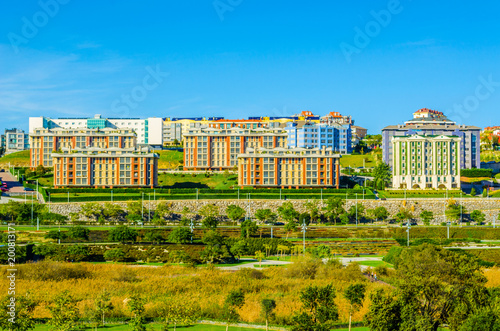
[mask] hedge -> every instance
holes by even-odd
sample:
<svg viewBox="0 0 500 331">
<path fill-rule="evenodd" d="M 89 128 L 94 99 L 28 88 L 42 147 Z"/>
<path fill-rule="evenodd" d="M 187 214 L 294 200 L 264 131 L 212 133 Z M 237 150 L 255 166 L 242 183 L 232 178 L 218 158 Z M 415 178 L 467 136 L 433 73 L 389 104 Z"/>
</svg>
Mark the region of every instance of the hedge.
<svg viewBox="0 0 500 331">
<path fill-rule="evenodd" d="M 155 192 L 158 194 L 196 194 L 198 191 L 198 194 L 238 194 L 238 189 L 194 189 L 158 188 L 154 189 L 146 188 L 113 188 L 115 189 L 107 188 L 59 188 L 57 189 L 51 188 L 46 191 L 52 194 L 55 193 L 111 193 L 112 190 L 115 193 L 151 193 Z M 244 189 L 240 189 L 240 194 L 250 193 L 253 194 L 257 193 L 278 194 L 281 192 L 281 195 L 293 193 L 307 193 L 340 194 L 350 193 L 353 194 L 357 193 L 362 195 L 363 189 L 293 189 L 275 189 L 277 188 L 265 189 L 261 188 L 257 189 L 246 188 Z M 370 194 L 373 192 L 369 189 L 365 189 L 365 194 Z"/>
<path fill-rule="evenodd" d="M 473 168 L 469 169 L 462 169 L 461 172 L 461 176 L 466 177 L 492 177 L 492 169 L 482 169 Z"/>
</svg>

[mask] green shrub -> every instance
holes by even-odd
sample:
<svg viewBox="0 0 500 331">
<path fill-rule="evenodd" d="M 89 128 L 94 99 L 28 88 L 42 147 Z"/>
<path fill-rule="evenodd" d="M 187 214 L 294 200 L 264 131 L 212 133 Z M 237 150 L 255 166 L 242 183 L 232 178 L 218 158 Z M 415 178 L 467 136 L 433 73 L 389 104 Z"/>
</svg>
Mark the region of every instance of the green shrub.
<svg viewBox="0 0 500 331">
<path fill-rule="evenodd" d="M 466 177 L 492 177 L 492 169 L 482 169 L 472 168 L 470 169 L 461 169 L 461 176 Z"/>
</svg>

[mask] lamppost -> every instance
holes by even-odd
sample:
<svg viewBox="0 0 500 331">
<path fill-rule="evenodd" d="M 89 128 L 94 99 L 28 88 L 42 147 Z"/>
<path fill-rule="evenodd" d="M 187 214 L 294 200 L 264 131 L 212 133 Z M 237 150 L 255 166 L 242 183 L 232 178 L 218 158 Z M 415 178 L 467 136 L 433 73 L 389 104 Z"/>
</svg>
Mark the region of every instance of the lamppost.
<svg viewBox="0 0 500 331">
<path fill-rule="evenodd" d="M 358 208 L 357 204 L 358 206 L 357 199 L 357 192 L 356 194 L 356 228 L 358 225 Z"/>
<path fill-rule="evenodd" d="M 410 228 L 411 228 L 410 223 L 407 218 L 407 231 L 406 229 L 407 235 L 407 247 L 409 247 L 410 239 Z"/>
<path fill-rule="evenodd" d="M 142 193 L 141 196 L 141 223 L 142 223 L 144 219 L 143 215 L 144 197 L 144 192 L 140 192 Z"/>
<path fill-rule="evenodd" d="M 462 197 L 462 192 L 461 190 L 460 197 L 460 228 L 462 225 L 463 218 L 462 213 L 462 202 L 463 204 Z"/>
<path fill-rule="evenodd" d="M 197 187 L 196 192 L 196 200 L 198 200 L 198 197 L 199 191 Z"/>
<path fill-rule="evenodd" d="M 70 201 L 69 190 L 67 193 L 67 199 L 69 205 Z"/>
<path fill-rule="evenodd" d="M 113 202 L 113 190 L 111 190 L 111 202 Z"/>
<path fill-rule="evenodd" d="M 190 223 L 191 237 L 191 245 L 193 242 L 193 235 L 195 226 L 194 225 L 193 221 L 192 219 Z"/>
<path fill-rule="evenodd" d="M 151 204 L 150 206 L 151 200 L 151 195 L 152 194 L 148 193 L 149 198 L 148 209 L 148 223 L 150 222 L 151 214 Z"/>
<path fill-rule="evenodd" d="M 451 222 L 448 221 L 447 224 L 447 239 L 449 239 L 450 238 L 449 233 Z"/>
<path fill-rule="evenodd" d="M 306 223 L 305 225 L 305 221 L 304 219 L 301 229 L 302 227 L 303 237 L 303 252 L 305 255 L 305 236 L 307 228 Z"/>
<path fill-rule="evenodd" d="M 33 194 L 30 196 L 32 197 L 31 202 L 31 224 L 33 224 Z"/>
</svg>

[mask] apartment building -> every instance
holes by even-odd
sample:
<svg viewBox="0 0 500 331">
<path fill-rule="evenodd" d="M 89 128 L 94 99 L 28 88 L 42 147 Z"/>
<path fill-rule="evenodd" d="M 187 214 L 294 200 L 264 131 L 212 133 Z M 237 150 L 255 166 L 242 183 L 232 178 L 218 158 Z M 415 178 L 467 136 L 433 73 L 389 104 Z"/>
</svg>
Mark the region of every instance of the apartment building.
<svg viewBox="0 0 500 331">
<path fill-rule="evenodd" d="M 352 145 L 353 147 L 357 145 L 362 139 L 366 137 L 367 133 L 368 130 L 365 128 L 359 127 L 361 126 L 352 125 L 351 127 Z"/>
<path fill-rule="evenodd" d="M 337 112 L 330 112 L 326 115 L 321 117 L 320 119 L 320 123 L 324 123 L 330 125 L 334 124 L 343 125 L 354 125 L 354 121 L 350 115 L 342 115 L 341 113 Z"/>
<path fill-rule="evenodd" d="M 441 112 L 424 108 L 413 113 L 413 118 L 401 125 L 393 125 L 385 127 L 382 131 L 382 139 L 383 161 L 390 165 L 393 164 L 393 149 L 392 138 L 416 135 L 440 135 L 457 136 L 461 138 L 459 165 L 462 169 L 475 168 L 480 168 L 480 128 L 475 126 L 459 125 L 449 119 Z"/>
<path fill-rule="evenodd" d="M 237 167 L 238 163 L 238 154 L 245 153 L 248 148 L 253 148 L 260 147 L 267 148 L 286 147 L 287 143 L 287 134 L 279 130 L 275 131 L 262 129 L 250 130 L 237 128 L 233 128 L 229 130 L 221 130 L 213 128 L 209 128 L 184 134 L 183 140 L 184 146 L 184 170 L 216 170 L 231 169 Z"/>
<path fill-rule="evenodd" d="M 60 151 L 51 153 L 54 167 L 54 187 L 90 187 L 103 188 L 126 187 L 148 187 L 152 188 L 158 185 L 158 154 L 153 153 L 146 147 L 141 149 L 131 148 L 92 148 L 74 150 L 70 148 L 64 148 Z"/>
<path fill-rule="evenodd" d="M 54 119 L 46 117 L 29 117 L 29 134 L 33 133 L 37 129 L 88 129 L 129 129 L 136 133 L 137 140 L 137 144 L 142 145 L 159 146 L 163 146 L 163 119 L 154 117 L 145 119 L 135 118 L 105 118 L 98 114 L 91 118 L 62 118 Z"/>
<path fill-rule="evenodd" d="M 392 165 L 393 177 L 393 188 L 398 189 L 460 189 L 460 172 L 461 138 L 457 136 L 437 135 L 411 135 L 413 136 L 392 137 L 392 143 L 394 152 Z"/>
<path fill-rule="evenodd" d="M 172 145 L 176 140 L 180 142 L 183 140 L 183 134 L 192 131 L 196 131 L 204 128 L 208 128 L 210 124 L 214 121 L 222 120 L 224 117 L 194 117 L 190 118 L 178 117 L 173 118 L 165 118 L 163 122 L 163 139 L 164 145 Z"/>
<path fill-rule="evenodd" d="M 338 124 L 314 123 L 306 121 L 299 121 L 297 122 L 289 122 L 284 129 L 288 135 L 287 139 L 289 148 L 299 147 L 302 148 L 319 148 L 326 147 L 331 149 L 338 153 L 345 154 L 349 154 L 352 152 L 351 135 L 351 128 L 350 124 L 346 124 L 342 125 Z"/>
<path fill-rule="evenodd" d="M 113 129 L 109 128 L 99 129 L 64 129 L 60 128 L 52 129 L 36 128 L 30 135 L 30 165 L 33 170 L 39 165 L 50 168 L 53 167 L 52 153 L 67 148 L 73 150 L 77 150 L 90 148 L 113 149 L 131 149 L 137 146 L 136 133 L 131 129 Z"/>
<path fill-rule="evenodd" d="M 241 187 L 268 187 L 297 188 L 312 187 L 339 188 L 339 180 L 340 154 L 336 153 L 330 148 L 323 147 L 311 149 L 301 148 L 285 149 L 287 148 L 250 148 L 244 153 L 238 155 L 238 185 Z"/>
<path fill-rule="evenodd" d="M 14 128 L 12 129 L 6 129 L 3 134 L 1 140 L 1 145 L 0 147 L 4 147 L 4 154 L 8 154 L 25 150 L 29 150 L 29 135 L 24 132 L 26 131 Z"/>
</svg>

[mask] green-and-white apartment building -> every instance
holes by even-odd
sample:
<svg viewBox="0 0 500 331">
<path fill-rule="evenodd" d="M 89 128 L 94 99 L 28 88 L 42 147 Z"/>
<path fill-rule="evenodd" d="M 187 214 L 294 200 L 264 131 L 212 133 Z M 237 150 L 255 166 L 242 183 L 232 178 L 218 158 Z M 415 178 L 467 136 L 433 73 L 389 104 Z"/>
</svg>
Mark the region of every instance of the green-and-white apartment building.
<svg viewBox="0 0 500 331">
<path fill-rule="evenodd" d="M 460 189 L 460 172 L 461 138 L 457 136 L 445 135 L 412 135 L 410 136 L 401 136 L 392 138 L 393 156 L 393 162 L 392 166 L 393 176 L 393 188 L 396 189 Z"/>
</svg>

